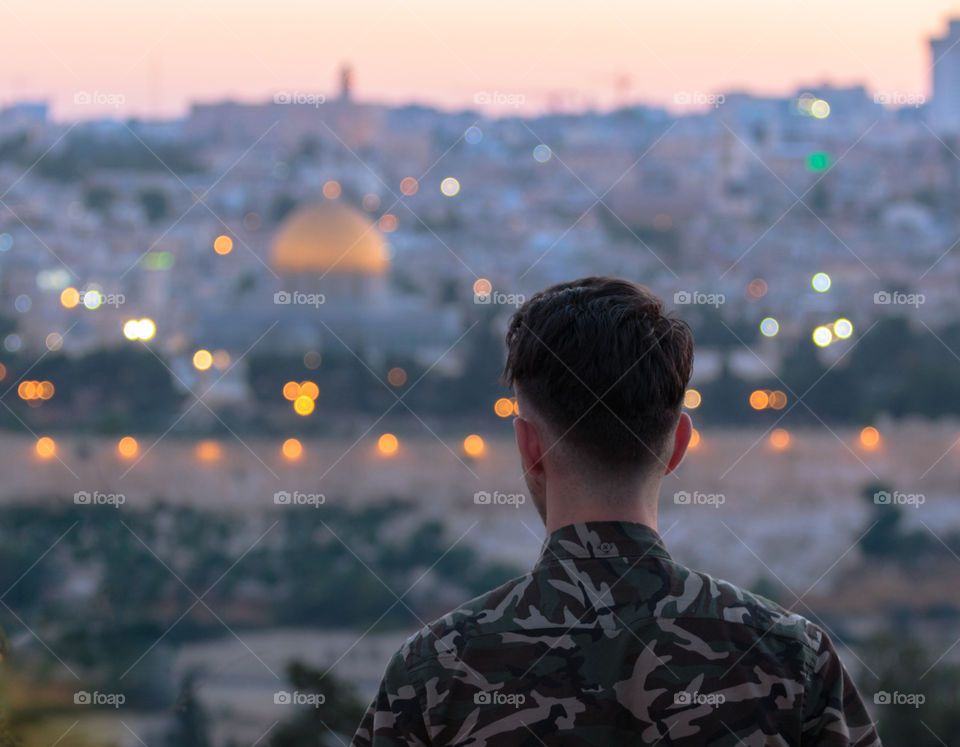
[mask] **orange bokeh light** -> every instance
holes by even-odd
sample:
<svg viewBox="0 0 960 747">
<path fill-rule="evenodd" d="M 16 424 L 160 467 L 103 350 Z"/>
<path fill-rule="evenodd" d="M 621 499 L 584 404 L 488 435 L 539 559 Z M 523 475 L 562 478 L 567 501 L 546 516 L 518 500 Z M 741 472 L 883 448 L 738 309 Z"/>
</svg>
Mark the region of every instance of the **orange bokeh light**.
<svg viewBox="0 0 960 747">
<path fill-rule="evenodd" d="M 473 291 L 476 296 L 488 296 L 492 291 L 492 283 L 487 278 L 479 278 L 473 285 Z"/>
<path fill-rule="evenodd" d="M 38 457 L 42 459 L 49 459 L 55 456 L 56 452 L 56 443 L 51 437 L 42 437 L 36 442 L 35 451 Z"/>
<path fill-rule="evenodd" d="M 313 399 L 306 395 L 302 394 L 296 398 L 293 405 L 296 413 L 302 416 L 310 415 L 315 410 L 315 403 Z"/>
<path fill-rule="evenodd" d="M 325 198 L 333 200 L 339 198 L 342 192 L 341 184 L 334 180 L 330 180 L 325 183 L 322 189 L 322 191 Z"/>
<path fill-rule="evenodd" d="M 290 461 L 297 461 L 302 455 L 303 447 L 300 441 L 294 438 L 285 440 L 282 446 L 282 453 L 285 458 Z"/>
<path fill-rule="evenodd" d="M 196 458 L 201 462 L 210 463 L 215 462 L 220 460 L 222 456 L 222 448 L 219 442 L 212 440 L 206 440 L 197 444 L 195 451 Z"/>
<path fill-rule="evenodd" d="M 699 431 L 695 427 L 691 431 L 691 437 L 688 446 L 688 450 L 695 450 L 699 447 L 701 440 L 701 436 Z"/>
<path fill-rule="evenodd" d="M 400 190 L 405 196 L 410 196 L 416 193 L 419 187 L 418 181 L 412 177 L 406 177 L 400 181 Z"/>
<path fill-rule="evenodd" d="M 379 437 L 377 447 L 380 453 L 387 456 L 395 454 L 398 450 L 399 444 L 397 437 L 391 433 L 385 433 Z"/>
<path fill-rule="evenodd" d="M 299 386 L 299 392 L 300 396 L 305 396 L 315 401 L 319 395 L 319 387 L 314 381 L 302 381 Z"/>
<path fill-rule="evenodd" d="M 227 255 L 233 250 L 233 241 L 231 237 L 226 235 L 219 235 L 214 241 L 213 247 L 215 252 L 219 255 Z"/>
<path fill-rule="evenodd" d="M 387 377 L 388 381 L 392 386 L 397 387 L 403 386 L 406 382 L 407 378 L 407 373 L 402 367 L 393 367 L 388 373 Z"/>
<path fill-rule="evenodd" d="M 483 440 L 479 435 L 471 434 L 464 438 L 463 447 L 466 454 L 471 457 L 478 457 L 484 453 L 485 449 L 485 445 Z"/>
<path fill-rule="evenodd" d="M 776 450 L 784 450 L 791 444 L 791 437 L 788 431 L 782 428 L 777 428 L 771 432 L 769 439 L 771 447 Z"/>
<path fill-rule="evenodd" d="M 761 390 L 754 390 L 749 397 L 749 403 L 752 408 L 756 410 L 761 410 L 766 408 L 769 404 L 769 396 L 768 392 Z"/>
<path fill-rule="evenodd" d="M 284 398 L 290 401 L 294 401 L 300 394 L 300 384 L 294 381 L 287 381 L 283 388 L 283 394 Z"/>
<path fill-rule="evenodd" d="M 60 293 L 60 303 L 66 308 L 75 308 L 79 303 L 80 298 L 78 289 L 73 287 L 67 287 Z"/>
<path fill-rule="evenodd" d="M 384 215 L 379 219 L 378 224 L 379 229 L 385 233 L 389 233 L 395 231 L 398 226 L 398 220 L 396 216 L 388 213 Z"/>
<path fill-rule="evenodd" d="M 861 445 L 868 450 L 872 450 L 878 448 L 881 441 L 881 437 L 878 430 L 872 426 L 867 426 L 861 430 L 859 437 Z"/>
<path fill-rule="evenodd" d="M 495 403 L 494 408 L 495 412 L 499 417 L 504 418 L 511 417 L 514 413 L 514 404 L 512 400 L 508 398 L 499 398 Z"/>
<path fill-rule="evenodd" d="M 139 445 L 135 438 L 127 436 L 118 441 L 117 450 L 121 458 L 129 459 L 133 458 L 139 452 Z"/>
</svg>

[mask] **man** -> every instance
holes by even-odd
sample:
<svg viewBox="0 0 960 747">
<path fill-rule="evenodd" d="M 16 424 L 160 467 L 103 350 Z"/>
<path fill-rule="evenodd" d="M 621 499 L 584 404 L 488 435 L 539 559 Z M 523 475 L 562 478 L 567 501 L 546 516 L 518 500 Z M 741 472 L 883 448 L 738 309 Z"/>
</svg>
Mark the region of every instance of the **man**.
<svg viewBox="0 0 960 747">
<path fill-rule="evenodd" d="M 663 304 L 646 289 L 620 279 L 591 277 L 552 287 L 534 296 L 513 315 L 507 335 L 506 382 L 514 386 L 520 413 L 513 423 L 526 483 L 548 534 L 535 569 L 437 620 L 410 638 L 390 661 L 379 692 L 354 738 L 353 745 L 564 745 L 880 745 L 878 735 L 827 634 L 821 628 L 763 598 L 673 562 L 657 532 L 657 499 L 662 479 L 681 463 L 692 433 L 691 419 L 680 410 L 693 362 L 693 339 L 687 324 L 664 315 Z"/>
</svg>

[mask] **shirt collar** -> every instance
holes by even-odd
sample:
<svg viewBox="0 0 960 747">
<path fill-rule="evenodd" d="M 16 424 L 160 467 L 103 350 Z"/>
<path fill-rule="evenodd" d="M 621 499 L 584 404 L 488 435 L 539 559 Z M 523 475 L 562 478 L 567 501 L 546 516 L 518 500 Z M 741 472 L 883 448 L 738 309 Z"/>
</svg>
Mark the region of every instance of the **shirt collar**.
<svg viewBox="0 0 960 747">
<path fill-rule="evenodd" d="M 672 560 L 659 534 L 652 528 L 639 523 L 611 521 L 592 521 L 567 525 L 553 532 L 544 542 L 538 565 L 563 560 L 574 559 L 628 557 L 647 557 Z"/>
</svg>

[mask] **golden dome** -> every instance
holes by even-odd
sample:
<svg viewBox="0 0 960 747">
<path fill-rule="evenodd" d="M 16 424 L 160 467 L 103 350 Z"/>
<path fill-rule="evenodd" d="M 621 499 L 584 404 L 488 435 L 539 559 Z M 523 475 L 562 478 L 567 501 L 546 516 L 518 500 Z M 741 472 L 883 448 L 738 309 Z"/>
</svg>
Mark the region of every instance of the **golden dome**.
<svg viewBox="0 0 960 747">
<path fill-rule="evenodd" d="M 331 200 L 309 205 L 296 210 L 283 221 L 275 234 L 271 248 L 271 265 L 280 274 L 332 273 L 381 274 L 388 268 L 388 254 L 386 245 L 380 233 L 363 213 L 338 201 Z"/>
</svg>

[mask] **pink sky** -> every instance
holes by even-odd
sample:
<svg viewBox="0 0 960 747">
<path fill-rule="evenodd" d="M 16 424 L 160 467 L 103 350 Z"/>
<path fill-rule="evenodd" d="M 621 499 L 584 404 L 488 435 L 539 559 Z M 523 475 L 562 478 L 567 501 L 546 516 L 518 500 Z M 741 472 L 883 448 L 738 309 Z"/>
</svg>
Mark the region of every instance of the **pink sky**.
<svg viewBox="0 0 960 747">
<path fill-rule="evenodd" d="M 8 0 L 0 6 L 0 44 L 3 51 L 0 104 L 24 98 L 47 98 L 57 118 L 183 113 L 191 101 L 235 98 L 254 101 L 271 98 L 276 91 L 331 94 L 335 91 L 337 66 L 346 59 L 354 65 L 357 98 L 368 101 L 421 102 L 447 107 L 470 106 L 479 91 L 523 95 L 527 113 L 543 109 L 551 93 L 571 106 L 591 102 L 602 107 L 631 100 L 671 105 L 678 91 L 716 92 L 747 89 L 762 93 L 785 93 L 807 83 L 864 84 L 871 90 L 929 94 L 930 58 L 926 39 L 943 31 L 948 15 L 960 13 L 957 1 L 915 0 L 908 4 L 867 4 L 860 0 L 807 0 L 803 3 L 740 0 L 670 3 L 630 0 L 561 3 L 538 0 L 357 0 L 336 4 L 304 0 L 275 0 L 255 3 L 232 0 L 172 0 L 156 4 L 111 0 L 81 3 L 70 0 Z M 112 96 L 120 104 L 76 105 L 73 100 L 78 90 Z"/>
</svg>

